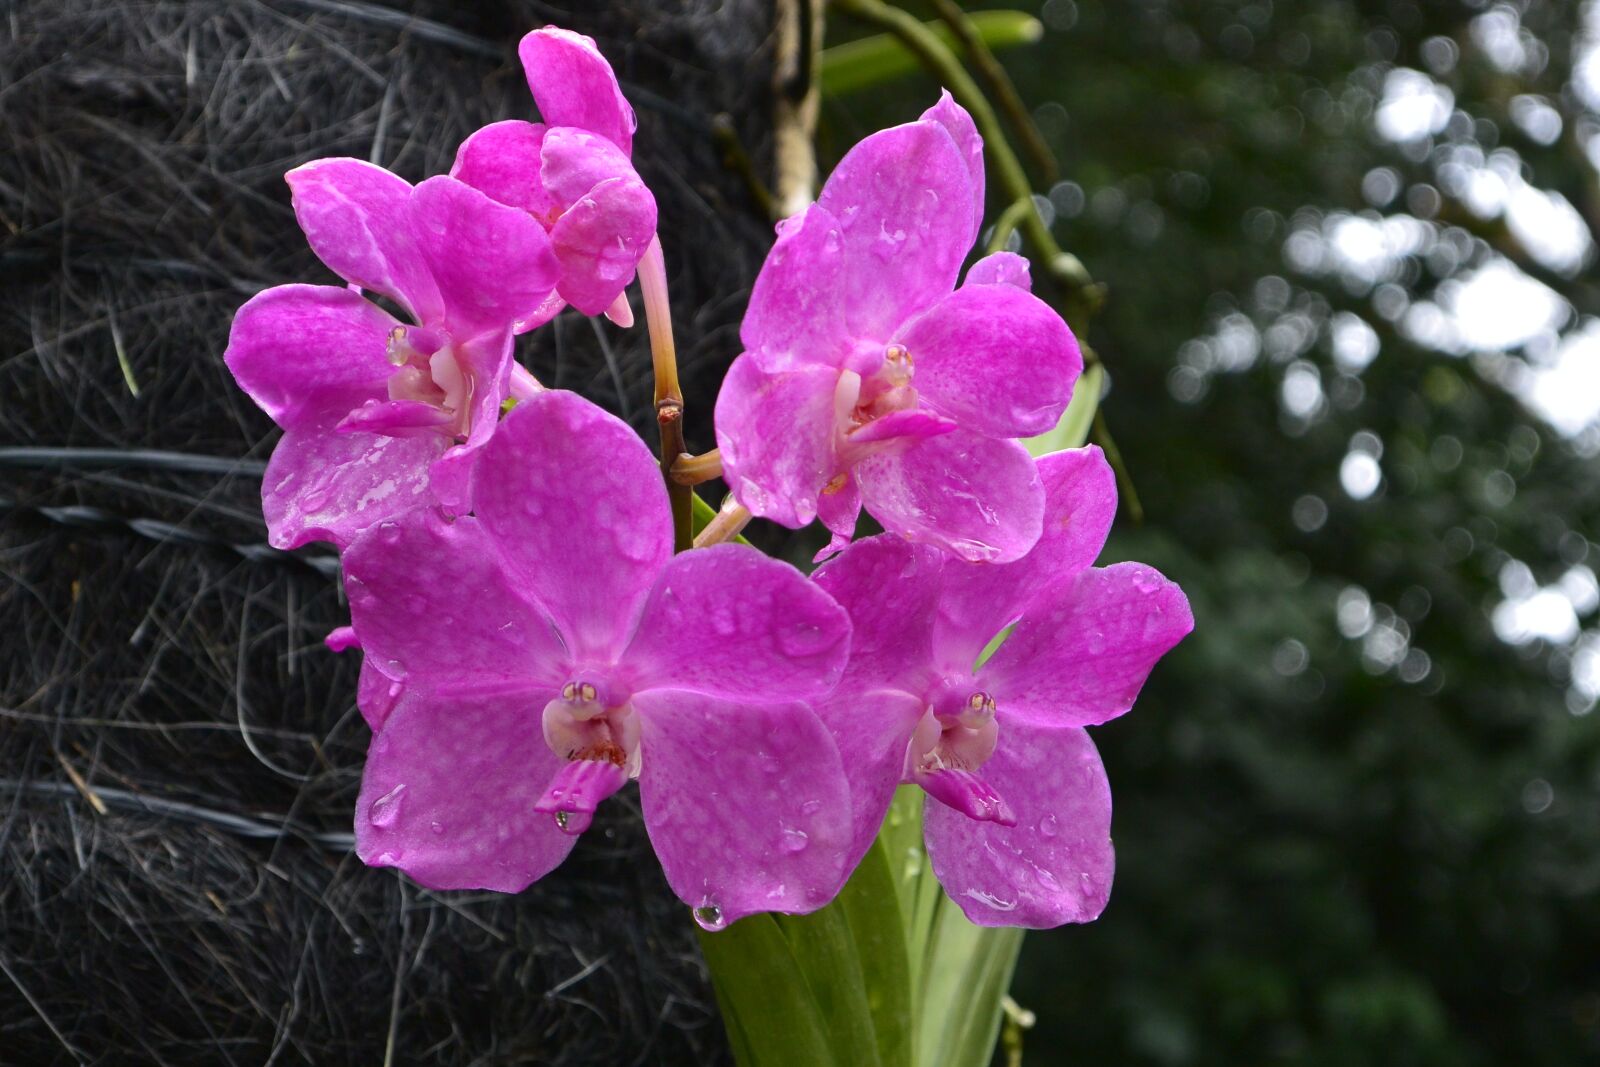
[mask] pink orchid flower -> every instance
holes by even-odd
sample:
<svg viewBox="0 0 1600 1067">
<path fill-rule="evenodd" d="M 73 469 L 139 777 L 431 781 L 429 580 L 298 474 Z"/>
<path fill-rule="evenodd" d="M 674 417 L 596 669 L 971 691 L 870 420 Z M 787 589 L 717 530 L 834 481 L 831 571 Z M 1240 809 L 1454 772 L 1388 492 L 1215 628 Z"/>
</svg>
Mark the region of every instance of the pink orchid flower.
<svg viewBox="0 0 1600 1067">
<path fill-rule="evenodd" d="M 889 535 L 864 539 L 818 570 L 815 580 L 849 611 L 855 628 L 851 661 L 836 693 L 816 705 L 849 762 L 870 768 L 852 780 L 857 817 L 852 861 L 868 849 L 899 782 L 913 782 L 925 790 L 925 841 L 933 872 L 973 923 L 1041 928 L 1095 919 L 1108 899 L 1114 865 L 1109 787 L 1099 756 L 1085 729 L 1127 712 L 1156 661 L 1193 629 L 1192 613 L 1181 589 L 1147 566 L 1131 563 L 1093 568 L 1115 511 L 1115 480 L 1100 451 L 1092 447 L 1048 456 L 1038 462 L 1047 497 L 1043 534 L 1029 554 L 1010 564 L 972 564 Z M 1013 622 L 1015 627 L 986 662 L 974 667 L 987 644 Z"/>
<path fill-rule="evenodd" d="M 283 549 L 322 539 L 343 548 L 372 523 L 428 501 L 462 508 L 468 498 L 472 454 L 492 435 L 510 381 L 513 327 L 536 314 L 553 290 L 558 270 L 547 233 L 525 215 L 450 177 L 433 177 L 415 187 L 382 168 L 358 160 L 337 158 L 308 163 L 287 175 L 298 220 L 316 254 L 353 288 L 295 284 L 268 289 L 247 302 L 234 318 L 225 359 L 237 382 L 284 431 L 263 478 L 263 508 L 272 544 Z M 390 298 L 412 318 L 407 325 L 352 290 L 355 286 Z"/>
<path fill-rule="evenodd" d="M 366 714 L 376 722 L 356 817 L 357 853 L 370 865 L 399 867 L 424 886 L 518 891 L 560 864 L 602 800 L 636 777 L 646 826 L 671 887 L 713 929 L 756 910 L 809 911 L 823 905 L 844 877 L 843 860 L 853 831 L 849 786 L 831 734 L 803 699 L 827 693 L 843 672 L 851 628 L 843 610 L 792 567 L 742 545 L 720 545 L 673 556 L 670 508 L 656 458 L 627 425 L 573 394 L 550 390 L 518 403 L 482 453 L 473 516 L 448 520 L 426 508 L 370 529 L 344 556 L 353 625 L 368 658 L 399 690 L 372 679 Z"/>
<path fill-rule="evenodd" d="M 656 231 L 656 202 L 631 165 L 631 149 L 636 120 L 611 68 L 588 36 L 547 26 L 526 35 L 518 46 L 528 83 L 544 122 L 501 121 L 474 132 L 460 147 L 451 174 L 501 202 L 527 211 L 548 231 L 561 268 L 557 292 L 528 327 L 550 320 L 569 302 L 588 316 L 604 313 L 626 326 L 633 317 L 623 294 Z"/>
<path fill-rule="evenodd" d="M 721 389 L 714 417 L 724 473 L 737 499 L 754 514 L 797 528 L 819 516 L 835 536 L 823 556 L 849 543 L 862 505 L 889 531 L 911 541 L 931 543 L 966 559 L 998 562 L 1018 559 L 1039 536 L 1044 496 L 1034 462 L 1016 438 L 1041 433 L 1057 424 L 1083 365 L 1076 341 L 1061 317 L 1027 291 L 1027 277 L 1011 255 L 979 261 L 958 290 L 954 283 L 981 225 L 983 198 L 982 143 L 969 115 L 946 95 L 917 121 L 870 135 L 844 157 L 808 211 L 785 221 L 755 285 L 740 334 L 746 350 L 735 360 Z"/>
</svg>

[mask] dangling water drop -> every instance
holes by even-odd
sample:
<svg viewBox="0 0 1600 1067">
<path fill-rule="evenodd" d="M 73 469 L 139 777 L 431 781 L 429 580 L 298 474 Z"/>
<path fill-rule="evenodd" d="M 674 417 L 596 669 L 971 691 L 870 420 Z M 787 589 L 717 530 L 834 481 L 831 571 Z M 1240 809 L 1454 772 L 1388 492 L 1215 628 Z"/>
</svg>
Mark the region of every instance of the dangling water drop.
<svg viewBox="0 0 1600 1067">
<path fill-rule="evenodd" d="M 369 803 L 368 815 L 370 822 L 377 827 L 386 828 L 392 825 L 398 817 L 402 795 L 406 787 L 401 784 Z"/>
<path fill-rule="evenodd" d="M 565 811 L 556 811 L 554 815 L 555 822 L 560 830 L 566 831 L 569 824 L 569 813 Z"/>
<path fill-rule="evenodd" d="M 717 905 L 708 903 L 694 908 L 692 914 L 697 924 L 702 928 L 709 931 L 716 931 L 722 929 L 726 924 L 721 910 Z"/>
</svg>

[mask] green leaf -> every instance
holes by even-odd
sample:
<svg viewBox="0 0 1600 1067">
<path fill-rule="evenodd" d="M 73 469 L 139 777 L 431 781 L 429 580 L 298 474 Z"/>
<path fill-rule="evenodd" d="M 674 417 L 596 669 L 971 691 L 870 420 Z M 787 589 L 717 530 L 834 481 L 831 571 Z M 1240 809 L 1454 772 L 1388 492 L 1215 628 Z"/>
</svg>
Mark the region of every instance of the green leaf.
<svg viewBox="0 0 1600 1067">
<path fill-rule="evenodd" d="M 890 857 L 881 841 L 875 841 L 833 906 L 843 910 L 859 960 L 865 994 L 881 1063 L 886 1067 L 910 1067 L 912 1060 L 912 1019 L 911 980 L 904 929 L 900 913 Z"/>
<path fill-rule="evenodd" d="M 897 39 L 888 34 L 878 34 L 824 49 L 820 55 L 820 80 L 823 91 L 832 95 L 842 95 L 871 88 L 922 69 L 921 64 Z M 981 39 L 993 51 L 1037 42 L 1042 37 L 1043 27 L 1039 20 L 1026 12 L 1007 10 L 973 12 L 971 18 Z M 958 47 L 954 35 L 941 20 L 926 24 L 951 49 Z"/>
<path fill-rule="evenodd" d="M 1086 441 L 1103 392 L 1105 374 L 1103 366 L 1098 362 L 1089 366 L 1081 376 L 1075 388 L 1070 403 L 1056 427 L 1043 434 L 1022 440 L 1024 445 L 1033 456 L 1038 457 L 1067 449 L 1081 447 Z"/>
<path fill-rule="evenodd" d="M 700 933 L 701 948 L 712 976 L 717 999 L 737 1062 L 744 1067 L 782 1067 L 791 1063 L 826 1064 L 833 1062 L 828 1039 L 828 1020 L 824 1020 L 804 974 L 774 916 L 759 913 L 740 920 L 721 931 Z"/>
<path fill-rule="evenodd" d="M 752 915 L 717 933 L 701 933 L 701 942 L 736 1059 L 744 1067 L 795 1064 L 876 1067 L 912 1067 L 911 982 L 897 896 L 885 849 L 876 841 L 836 900 L 817 912 L 801 916 Z"/>
</svg>

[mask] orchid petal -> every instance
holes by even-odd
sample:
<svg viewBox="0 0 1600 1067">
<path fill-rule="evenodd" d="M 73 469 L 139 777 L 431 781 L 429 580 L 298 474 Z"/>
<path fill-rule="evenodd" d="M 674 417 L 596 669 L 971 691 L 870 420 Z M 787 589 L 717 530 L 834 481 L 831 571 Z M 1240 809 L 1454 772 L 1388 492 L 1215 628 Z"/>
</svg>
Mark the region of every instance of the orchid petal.
<svg viewBox="0 0 1600 1067">
<path fill-rule="evenodd" d="M 776 239 L 754 284 L 739 336 L 747 349 L 763 351 L 796 364 L 817 363 L 841 367 L 852 343 L 845 324 L 845 310 L 852 296 L 846 289 L 842 237 L 837 221 L 821 206 L 812 203 L 805 212 L 778 223 Z"/>
<path fill-rule="evenodd" d="M 1031 292 L 1031 277 L 1029 260 L 1015 253 L 1002 251 L 992 253 L 977 261 L 967 272 L 965 285 L 1008 284 Z"/>
<path fill-rule="evenodd" d="M 965 246 L 970 248 L 981 230 L 985 203 L 985 178 L 983 152 L 983 142 L 969 113 L 954 101 L 948 90 L 942 90 L 939 101 L 920 116 L 920 120 L 936 122 L 951 136 L 967 165 L 970 178 L 973 210 L 972 226 Z"/>
<path fill-rule="evenodd" d="M 375 736 L 368 752 L 356 817 L 356 851 L 367 865 L 400 867 L 416 882 L 431 889 L 484 889 L 516 893 L 560 865 L 576 839 L 560 832 L 552 816 L 535 811 L 535 803 L 564 763 L 548 748 L 539 729 L 538 700 L 526 692 L 447 696 L 411 690 L 404 695 Z"/>
<path fill-rule="evenodd" d="M 625 153 L 631 154 L 631 140 L 637 124 L 633 110 L 624 97 L 612 68 L 589 37 L 554 27 L 545 27 L 523 36 L 518 49 L 531 92 L 546 125 L 578 127 L 604 136 Z"/>
<path fill-rule="evenodd" d="M 660 572 L 623 660 L 640 690 L 660 687 L 692 691 L 722 699 L 755 702 L 793 700 L 821 696 L 833 688 L 844 668 L 850 644 L 850 618 L 834 600 L 792 566 L 744 545 L 720 544 L 674 556 Z"/>
<path fill-rule="evenodd" d="M 637 177 L 614 177 L 601 182 L 582 196 L 557 220 L 550 234 L 554 252 L 561 265 L 560 292 L 563 298 L 588 316 L 603 314 L 630 283 L 656 229 L 657 209 L 653 196 Z"/>
<path fill-rule="evenodd" d="M 866 138 L 847 153 L 824 185 L 817 203 L 838 221 L 841 230 L 846 320 L 853 334 L 865 340 L 886 341 L 903 321 L 951 291 L 972 241 L 971 181 L 966 161 L 945 129 L 938 122 L 920 121 L 883 130 Z"/>
<path fill-rule="evenodd" d="M 638 175 L 628 156 L 606 138 L 576 127 L 556 126 L 548 129 L 541 145 L 541 179 L 557 211 L 564 212 L 598 185 L 613 178 L 627 178 L 638 181 Z"/>
<path fill-rule="evenodd" d="M 1031 599 L 1093 564 L 1105 543 L 1117 506 L 1115 475 L 1098 447 L 1092 446 L 1051 454 L 1038 460 L 1038 469 L 1045 493 L 1045 512 L 1041 537 L 1023 559 L 1003 564 L 972 564 L 952 562 L 945 568 L 935 633 L 935 658 L 946 670 L 971 670 L 979 653 L 1003 628 L 1018 619 Z"/>
<path fill-rule="evenodd" d="M 539 218 L 549 217 L 554 205 L 541 180 L 541 149 L 547 130 L 543 124 L 507 120 L 490 124 L 474 132 L 460 146 L 449 175 L 479 190 L 500 203 L 527 211 Z"/>
<path fill-rule="evenodd" d="M 981 774 L 958 768 L 945 768 L 928 771 L 917 770 L 912 779 L 931 798 L 972 820 L 997 823 L 1004 826 L 1015 826 L 1017 817 L 1005 799 Z"/>
<path fill-rule="evenodd" d="M 842 484 L 836 487 L 832 484 L 824 488 L 817 501 L 817 518 L 832 535 L 829 543 L 814 556 L 813 562 L 820 562 L 851 544 L 858 521 L 861 508 L 861 498 L 853 478 L 846 476 Z"/>
<path fill-rule="evenodd" d="M 372 657 L 364 655 L 358 676 L 357 695 L 357 706 L 370 729 L 375 732 L 381 728 L 405 691 L 404 684 L 391 678 L 382 671 Z"/>
<path fill-rule="evenodd" d="M 397 176 L 369 162 L 348 158 L 314 160 L 287 173 L 295 215 L 314 252 L 331 269 L 350 283 L 394 299 L 419 323 L 437 321 L 444 309 L 437 285 L 417 246 L 411 221 L 411 185 Z"/>
<path fill-rule="evenodd" d="M 929 407 L 960 422 L 966 428 L 992 437 L 1019 437 L 1042 433 L 1057 425 L 1083 367 L 1078 345 L 1060 315 L 1038 298 L 1013 285 L 967 285 L 943 298 L 896 336 L 914 359 L 916 388 Z"/>
<path fill-rule="evenodd" d="M 444 306 L 444 319 L 457 339 L 509 326 L 532 317 L 555 288 L 560 268 L 548 234 L 526 211 L 502 204 L 467 183 L 440 175 L 420 183 L 411 196 L 411 219 L 420 253 L 435 277 Z"/>
<path fill-rule="evenodd" d="M 234 317 L 224 360 L 240 386 L 278 425 L 287 428 L 329 424 L 366 400 L 383 396 L 387 379 L 394 369 L 385 356 L 389 334 L 399 323 L 374 304 L 349 290 L 330 286 L 286 285 L 265 290 L 244 304 Z"/>
<path fill-rule="evenodd" d="M 856 446 L 899 439 L 920 440 L 953 432 L 958 429 L 958 422 L 926 409 L 906 409 L 892 412 L 871 420 L 847 434 L 848 443 Z"/>
<path fill-rule="evenodd" d="M 1128 711 L 1156 662 L 1194 628 L 1191 610 L 1181 589 L 1152 568 L 1135 562 L 1081 571 L 1073 581 L 1059 583 L 1029 605 L 1028 611 L 980 672 L 980 679 L 1009 717 L 1043 725 L 1084 726 L 1102 723 Z"/>
<path fill-rule="evenodd" d="M 466 511 L 472 498 L 472 480 L 481 450 L 496 432 L 501 407 L 510 392 L 510 380 L 513 364 L 513 342 L 511 330 L 503 326 L 498 330 L 484 333 L 456 345 L 454 349 L 457 371 L 462 376 L 466 394 L 462 401 L 469 408 L 466 439 L 435 461 L 430 471 L 430 484 L 436 498 L 454 511 Z"/>
<path fill-rule="evenodd" d="M 413 400 L 387 400 L 371 399 L 352 411 L 335 426 L 337 432 L 352 432 L 359 431 L 397 436 L 421 433 L 435 433 L 443 426 L 451 421 L 451 415 L 435 405 Z"/>
<path fill-rule="evenodd" d="M 856 689 L 848 679 L 815 709 L 834 737 L 851 789 L 853 837 L 845 858 L 844 875 L 848 877 L 875 840 L 904 773 L 907 746 L 918 721 L 925 709 L 922 699 L 895 688 Z"/>
<path fill-rule="evenodd" d="M 403 511 L 426 504 L 431 500 L 426 473 L 428 463 L 449 444 L 441 435 L 396 437 L 366 433 L 339 433 L 329 426 L 286 429 L 272 456 L 263 477 L 262 503 L 271 545 L 283 550 L 324 539 L 343 549 L 368 527 Z"/>
<path fill-rule="evenodd" d="M 504 560 L 502 551 L 474 517 L 444 521 L 434 509 L 419 509 L 370 530 L 344 553 L 345 581 L 353 624 L 365 650 L 392 679 L 438 691 L 500 689 L 521 685 L 560 686 L 567 657 L 561 643 L 537 605 L 519 587 Z"/>
<path fill-rule="evenodd" d="M 813 581 L 847 612 L 854 627 L 843 689 L 892 687 L 919 693 L 931 679 L 932 641 L 945 556 L 934 546 L 912 544 L 891 535 L 879 535 L 857 542 L 814 572 Z"/>
<path fill-rule="evenodd" d="M 808 912 L 825 905 L 844 879 L 843 859 L 852 839 L 852 810 L 848 782 L 830 734 L 812 710 L 802 703 L 740 705 L 685 691 L 657 690 L 634 697 L 641 722 L 640 792 L 646 826 L 670 887 L 710 926 L 720 926 L 759 911 Z"/>
<path fill-rule="evenodd" d="M 736 498 L 754 514 L 795 529 L 804 526 L 816 516 L 819 495 L 838 472 L 834 446 L 834 399 L 840 373 L 827 365 L 788 365 L 788 360 L 752 350 L 735 359 L 722 384 L 716 404 L 714 423 L 726 481 Z"/>
<path fill-rule="evenodd" d="M 502 422 L 480 457 L 474 499 L 476 512 L 486 531 L 497 541 L 510 568 L 509 577 L 549 612 L 574 656 L 610 658 L 621 651 L 656 576 L 672 553 L 672 519 L 657 460 L 636 433 L 620 420 L 570 392 L 550 390 L 521 401 Z"/>
<path fill-rule="evenodd" d="M 1036 929 L 1091 921 L 1101 913 L 1109 897 L 1115 864 L 1110 832 L 1111 800 L 1108 781 L 1093 743 L 1082 729 L 1044 727 L 1007 721 L 1001 725 L 1000 746 L 978 773 L 1007 803 L 1017 817 L 1014 827 L 974 820 L 939 802 L 925 802 L 924 822 L 927 853 L 935 876 L 969 920 L 980 926 L 1016 926 Z"/>
<path fill-rule="evenodd" d="M 1034 461 L 1018 442 L 984 437 L 961 430 L 941 436 L 925 439 L 899 453 L 876 453 L 859 460 L 854 467 L 865 507 L 888 531 L 910 540 L 936 544 L 960 557 L 971 561 L 1006 562 L 1023 556 L 1039 537 L 1043 507 L 1043 491 Z"/>
</svg>

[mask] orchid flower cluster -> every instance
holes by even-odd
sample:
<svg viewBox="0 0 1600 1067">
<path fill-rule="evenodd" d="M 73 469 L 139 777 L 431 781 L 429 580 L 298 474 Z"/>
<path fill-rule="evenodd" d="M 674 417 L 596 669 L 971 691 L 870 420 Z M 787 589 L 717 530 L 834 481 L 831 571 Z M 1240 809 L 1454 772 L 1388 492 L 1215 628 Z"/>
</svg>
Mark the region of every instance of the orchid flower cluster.
<svg viewBox="0 0 1600 1067">
<path fill-rule="evenodd" d="M 758 279 L 714 416 L 721 469 L 738 509 L 796 529 L 819 519 L 833 537 L 813 578 L 740 542 L 678 552 L 663 465 L 630 427 L 575 393 L 545 389 L 513 359 L 514 339 L 570 307 L 631 326 L 627 287 L 637 274 L 650 309 L 664 306 L 655 200 L 630 161 L 635 118 L 611 69 L 589 38 L 548 27 L 527 35 L 519 50 L 543 122 L 499 121 L 466 139 L 450 172 L 413 185 L 377 166 L 350 159 L 320 159 L 288 173 L 295 214 L 314 252 L 349 286 L 285 285 L 260 293 L 237 312 L 225 361 L 241 386 L 284 431 L 265 474 L 262 503 L 274 546 L 330 541 L 341 553 L 352 620 L 328 644 L 364 650 L 357 702 L 373 733 L 356 814 L 357 853 L 369 865 L 398 867 L 427 888 L 520 891 L 561 864 L 603 800 L 636 779 L 646 827 L 671 888 L 710 930 L 757 911 L 810 912 L 830 901 L 874 839 L 898 785 L 926 791 L 926 846 L 935 875 L 974 923 L 1042 927 L 1093 919 L 1106 903 L 1113 870 L 1108 780 L 1085 728 L 1126 713 L 1156 661 L 1193 627 L 1183 592 L 1146 565 L 1094 566 L 1116 509 L 1115 479 L 1096 447 L 1033 458 L 1019 441 L 1060 420 L 1083 362 L 1062 317 L 1030 292 L 1026 261 L 1004 252 L 978 260 L 956 283 L 982 224 L 983 146 L 971 117 L 946 94 L 916 121 L 870 135 L 845 156 L 810 209 L 784 222 Z M 862 508 L 887 532 L 851 543 Z"/>
</svg>

